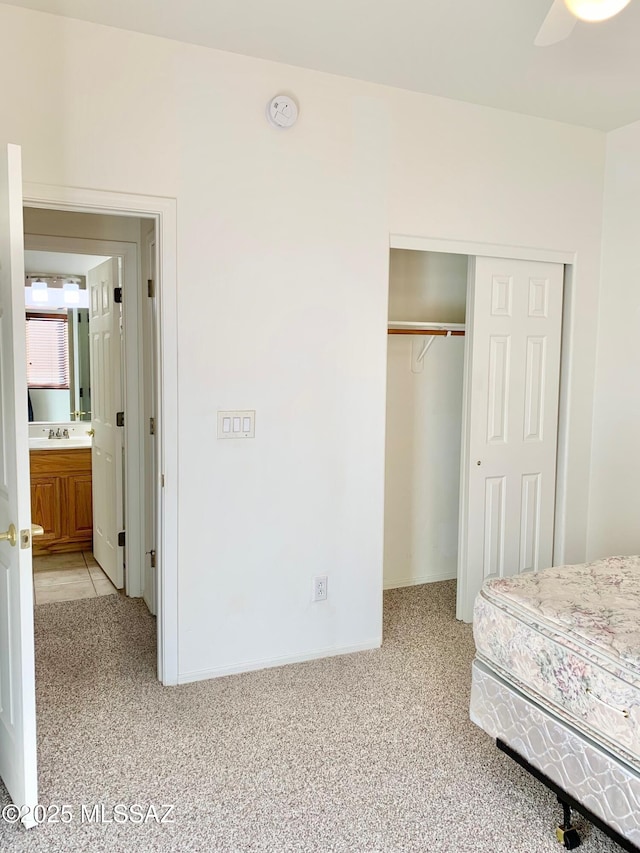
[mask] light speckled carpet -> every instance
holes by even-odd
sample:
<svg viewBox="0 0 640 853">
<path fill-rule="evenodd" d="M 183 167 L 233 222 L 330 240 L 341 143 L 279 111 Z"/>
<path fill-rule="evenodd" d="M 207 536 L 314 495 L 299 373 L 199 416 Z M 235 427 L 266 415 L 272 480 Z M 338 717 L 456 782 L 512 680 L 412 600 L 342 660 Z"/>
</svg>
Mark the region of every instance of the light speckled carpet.
<svg viewBox="0 0 640 853">
<path fill-rule="evenodd" d="M 155 623 L 141 602 L 116 596 L 36 607 L 36 627 L 40 797 L 42 804 L 70 804 L 72 821 L 29 829 L 0 823 L 0 850 L 78 853 L 175 851 L 179 853 L 321 851 L 367 853 L 470 851 L 540 853 L 563 850 L 554 839 L 554 823 L 561 815 L 554 797 L 496 749 L 488 737 L 469 722 L 467 709 L 473 645 L 470 628 L 454 619 L 455 584 L 450 582 L 385 592 L 385 628 L 383 649 L 172 688 L 162 688 L 155 679 Z M 94 803 L 104 806 L 104 818 L 112 818 L 115 804 L 149 806 L 174 805 L 171 823 L 90 822 Z M 585 827 L 584 853 L 612 853 L 620 848 L 596 830 Z M 9 801 L 0 784 L 0 807 Z"/>
</svg>

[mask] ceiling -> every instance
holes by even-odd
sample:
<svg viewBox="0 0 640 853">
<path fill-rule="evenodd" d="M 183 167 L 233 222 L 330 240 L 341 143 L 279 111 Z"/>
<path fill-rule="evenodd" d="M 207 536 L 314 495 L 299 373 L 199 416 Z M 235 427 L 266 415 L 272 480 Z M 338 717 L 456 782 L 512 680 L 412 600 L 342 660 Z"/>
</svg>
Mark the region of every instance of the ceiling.
<svg viewBox="0 0 640 853">
<path fill-rule="evenodd" d="M 229 51 L 450 98 L 608 131 L 640 119 L 640 0 L 635 0 L 613 20 L 595 24 L 578 23 L 569 39 L 551 47 L 535 48 L 533 42 L 552 0 L 375 0 L 176 0 L 13 0 L 10 4 Z"/>
<path fill-rule="evenodd" d="M 90 270 L 109 258 L 100 256 L 38 251 L 34 250 L 25 250 L 24 254 L 25 274 L 79 275 L 86 276 Z"/>
</svg>

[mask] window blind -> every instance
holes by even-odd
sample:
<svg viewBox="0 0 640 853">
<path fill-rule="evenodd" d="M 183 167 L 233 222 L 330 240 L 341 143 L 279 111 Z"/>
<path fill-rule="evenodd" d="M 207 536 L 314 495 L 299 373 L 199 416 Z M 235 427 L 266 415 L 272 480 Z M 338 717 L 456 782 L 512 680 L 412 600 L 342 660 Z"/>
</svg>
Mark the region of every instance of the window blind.
<svg viewBox="0 0 640 853">
<path fill-rule="evenodd" d="M 26 314 L 27 381 L 30 388 L 69 389 L 68 327 L 66 315 Z"/>
</svg>

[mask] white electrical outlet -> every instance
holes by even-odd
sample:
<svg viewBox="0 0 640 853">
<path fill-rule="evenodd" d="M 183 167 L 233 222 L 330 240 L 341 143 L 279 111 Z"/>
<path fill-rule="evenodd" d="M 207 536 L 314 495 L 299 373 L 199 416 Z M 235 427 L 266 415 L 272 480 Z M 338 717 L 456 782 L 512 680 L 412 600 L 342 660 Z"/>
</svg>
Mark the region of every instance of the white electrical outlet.
<svg viewBox="0 0 640 853">
<path fill-rule="evenodd" d="M 323 601 L 327 600 L 328 594 L 328 577 L 326 576 L 317 576 L 313 578 L 313 601 Z"/>
</svg>

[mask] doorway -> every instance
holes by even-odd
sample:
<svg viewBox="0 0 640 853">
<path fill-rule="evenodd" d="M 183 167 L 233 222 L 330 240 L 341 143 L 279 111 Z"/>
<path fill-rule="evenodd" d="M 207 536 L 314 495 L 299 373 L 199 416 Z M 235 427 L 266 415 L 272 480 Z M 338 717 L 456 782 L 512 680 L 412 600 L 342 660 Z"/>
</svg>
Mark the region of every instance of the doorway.
<svg viewBox="0 0 640 853">
<path fill-rule="evenodd" d="M 14 802 L 33 808 L 38 801 L 35 715 L 34 640 L 31 581 L 32 537 L 37 531 L 30 527 L 30 497 L 24 297 L 24 225 L 23 208 L 103 215 L 116 214 L 118 220 L 130 217 L 147 217 L 155 222 L 158 255 L 157 274 L 158 317 L 157 452 L 159 460 L 156 492 L 158 545 L 157 554 L 158 579 L 157 676 L 164 685 L 178 683 L 177 632 L 177 465 L 178 433 L 177 429 L 176 204 L 173 199 L 22 183 L 21 147 L 8 144 L 0 162 L 0 239 L 2 259 L 0 270 L 0 314 L 3 320 L 1 343 L 3 440 L 0 444 L 0 466 L 4 473 L 4 488 L 0 490 L 2 557 L 8 595 L 2 599 L 2 621 L 5 627 L 0 666 L 9 701 L 0 715 L 0 773 Z M 34 825 L 33 817 L 23 819 L 26 826 Z"/>
<path fill-rule="evenodd" d="M 96 255 L 32 249 L 39 239 L 25 234 L 25 295 L 31 518 L 43 531 L 32 540 L 35 604 L 86 599 L 115 594 L 124 587 L 124 554 L 112 548 L 105 553 L 105 544 L 117 543 L 117 532 L 108 529 L 124 526 L 122 477 L 112 483 L 101 453 L 102 441 L 96 442 L 95 435 L 100 419 L 91 401 L 113 400 L 121 408 L 120 346 L 112 348 L 113 357 L 103 371 L 96 371 L 94 362 L 103 363 L 102 353 L 92 353 L 92 339 L 99 339 L 97 321 L 92 316 L 91 291 L 96 278 L 105 268 L 120 285 L 122 259 Z M 120 451 L 117 461 L 121 469 L 124 456 Z"/>
<path fill-rule="evenodd" d="M 457 554 L 466 303 L 468 258 L 458 254 L 391 249 L 389 273 L 389 312 L 387 358 L 387 404 L 385 481 L 384 585 L 386 589 L 455 579 L 457 571 Z"/>
<path fill-rule="evenodd" d="M 153 221 L 128 218 L 123 224 L 118 217 L 90 214 L 72 214 L 53 210 L 33 212 L 27 207 L 24 212 L 26 253 L 33 252 L 52 263 L 55 258 L 87 257 L 85 291 L 90 331 L 91 414 L 79 415 L 91 419 L 91 465 L 94 482 L 92 539 L 95 557 L 113 584 L 131 597 L 142 596 L 146 568 L 156 551 L 156 530 L 145 528 L 145 464 L 155 467 L 155 458 L 145 457 L 142 438 L 143 423 L 149 424 L 156 413 L 144 411 L 142 387 L 153 384 L 156 372 L 153 354 L 145 351 L 144 343 L 154 337 L 143 328 L 144 319 L 153 320 L 153 314 L 141 310 L 143 298 L 147 299 L 147 285 L 142 289 L 141 275 L 147 271 L 140 254 L 141 235 L 153 230 Z M 63 538 L 56 544 L 49 544 L 49 550 L 74 549 L 73 539 Z M 58 424 L 56 429 L 75 433 L 78 429 L 78 420 L 66 425 Z M 100 235 L 111 237 L 129 237 L 127 241 L 99 239 Z M 154 601 L 150 601 L 152 613 L 156 609 Z M 46 441 L 46 451 L 53 447 Z M 52 287 L 50 297 L 57 292 Z"/>
<path fill-rule="evenodd" d="M 74 239 L 74 251 L 88 251 L 86 241 L 93 241 L 91 251 L 95 253 L 101 240 L 99 255 L 121 256 L 140 284 L 139 288 L 123 287 L 123 320 L 125 341 L 136 341 L 136 347 L 126 346 L 123 353 L 124 371 L 142 390 L 125 401 L 124 434 L 127 447 L 136 446 L 136 453 L 128 453 L 124 472 L 126 553 L 139 555 L 137 562 L 130 558 L 125 580 L 128 596 L 143 597 L 149 609 L 157 612 L 157 676 L 164 685 L 178 684 L 177 634 L 177 396 L 176 251 L 176 212 L 174 199 L 26 184 L 23 189 L 25 232 L 42 241 L 56 242 L 55 250 L 70 248 L 66 240 Z M 49 215 L 66 216 L 66 229 L 52 228 Z M 154 414 L 144 423 L 144 410 L 153 404 Z M 157 368 L 153 382 L 143 382 L 153 366 Z M 134 248 L 133 260 L 125 257 Z M 145 513 L 142 495 L 147 497 Z M 94 231 L 86 230 L 90 221 Z M 155 543 L 150 537 L 155 529 Z M 152 287 L 153 298 L 147 297 Z"/>
</svg>

